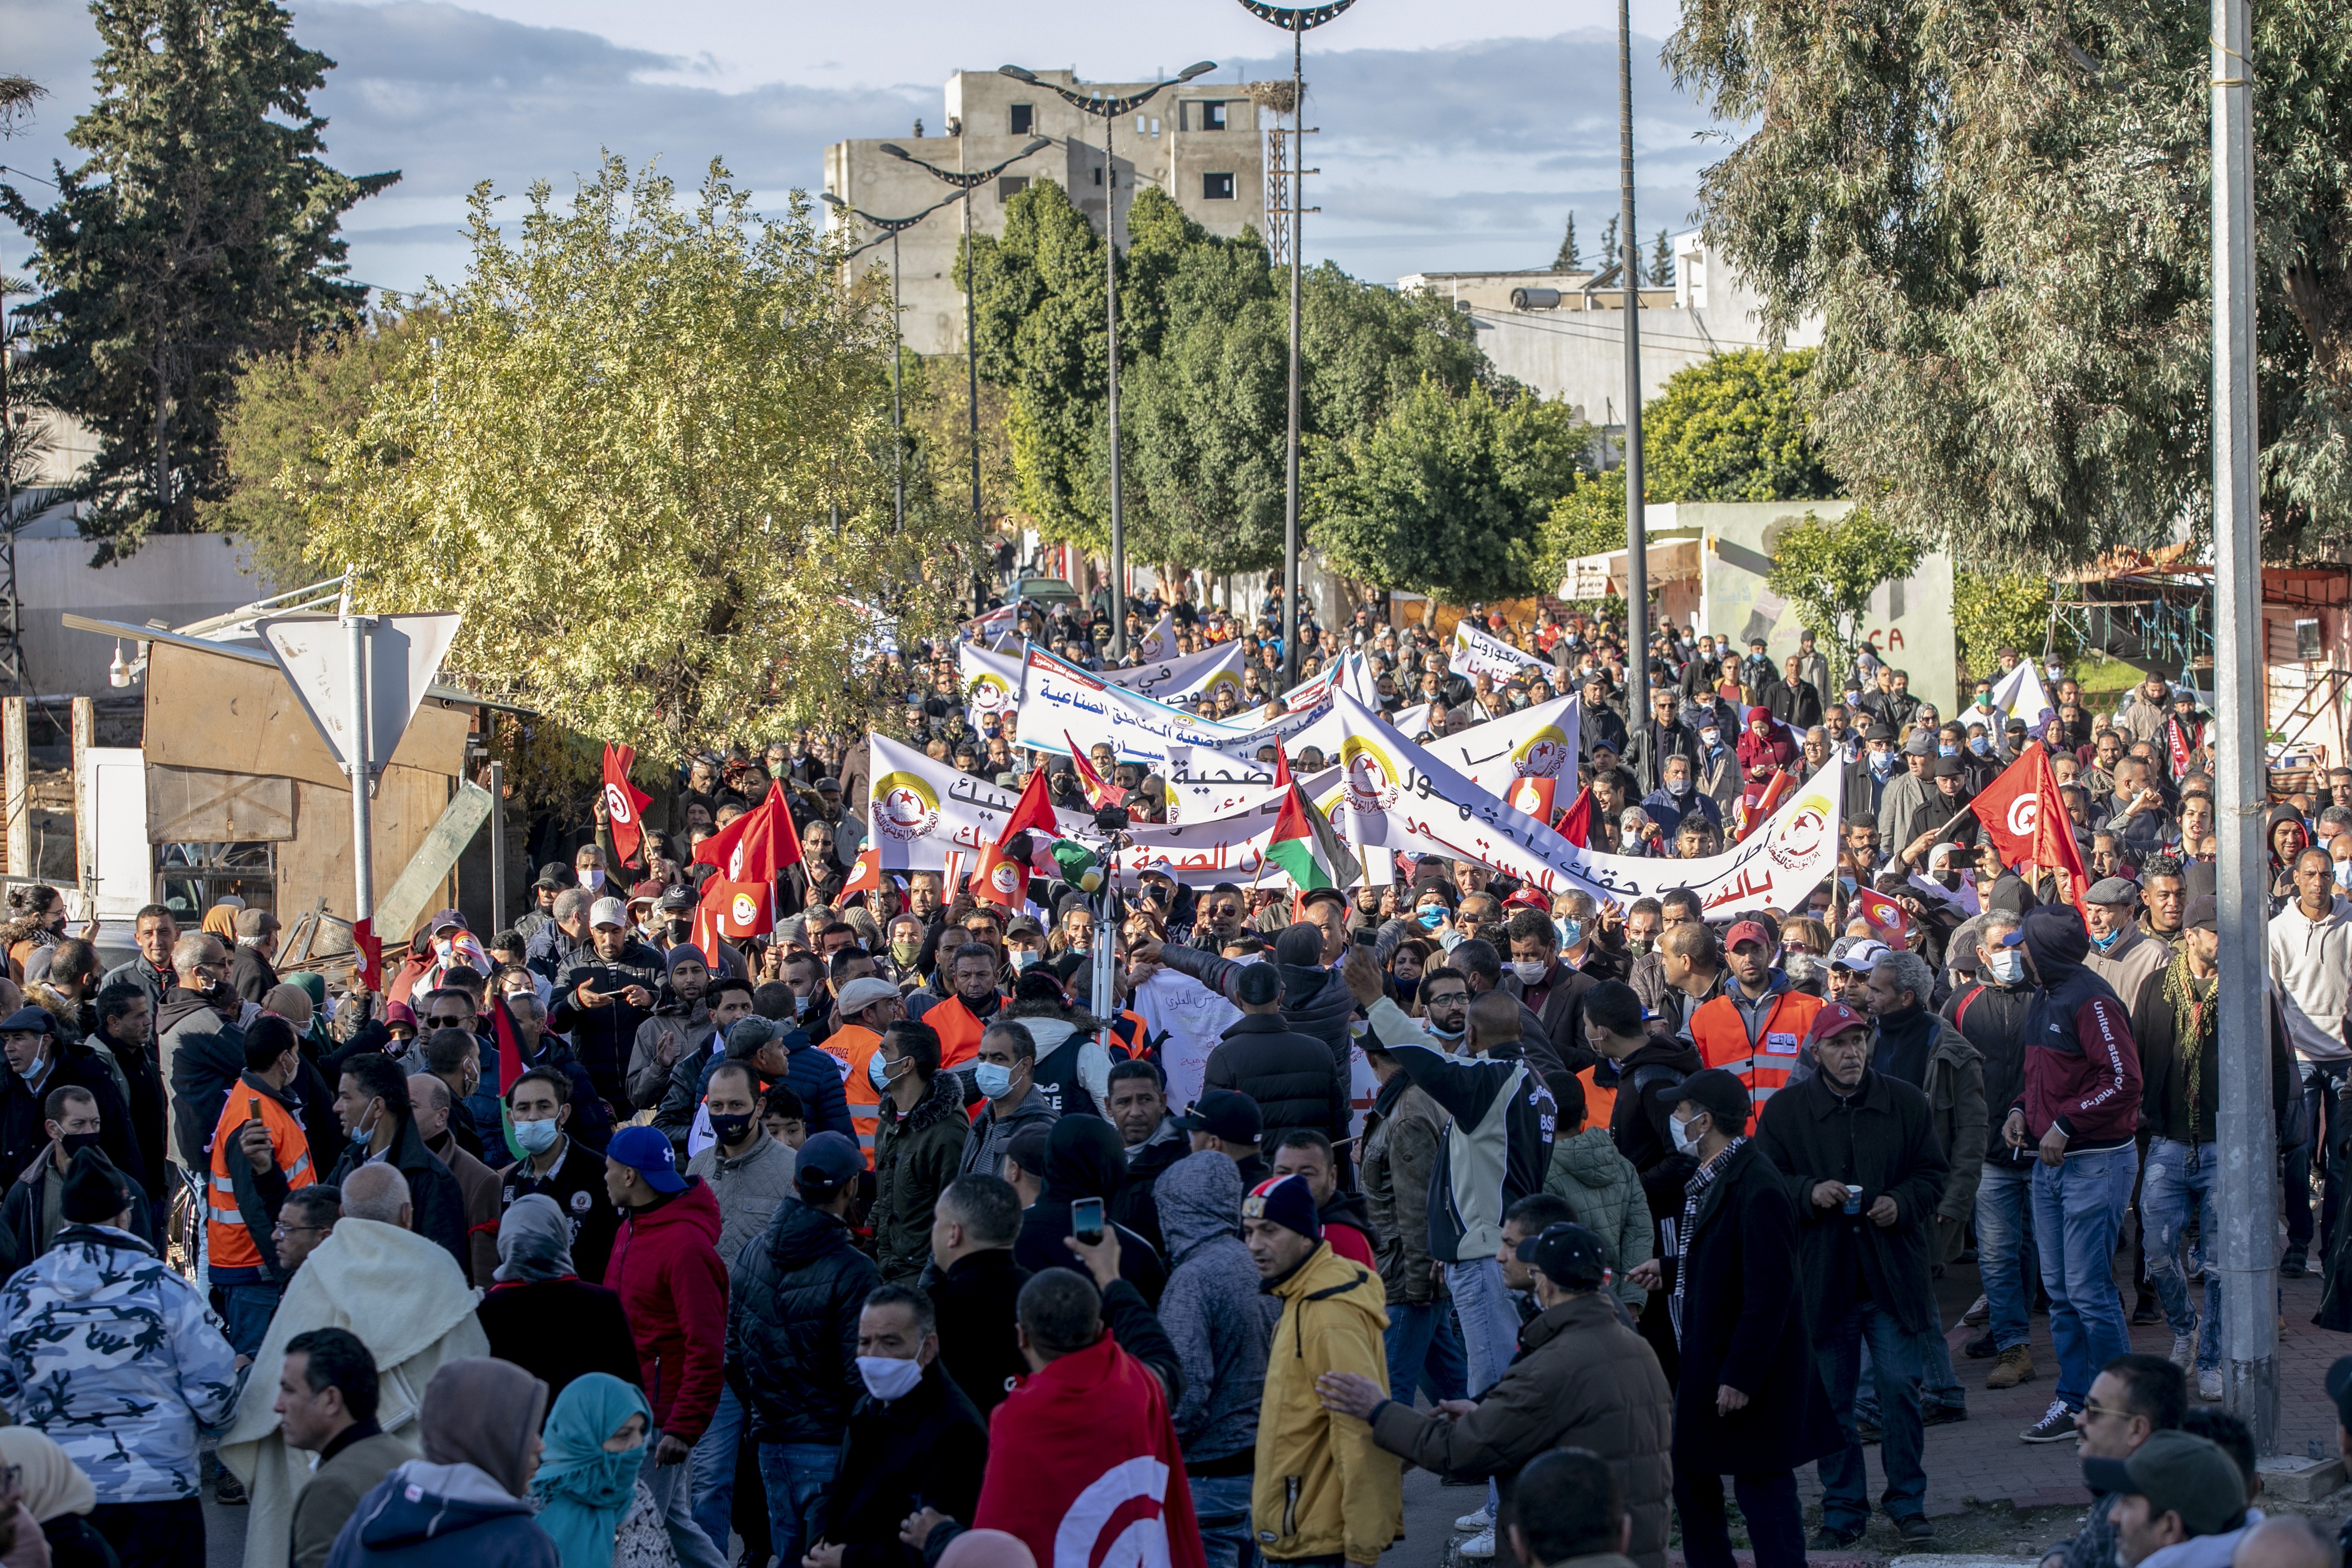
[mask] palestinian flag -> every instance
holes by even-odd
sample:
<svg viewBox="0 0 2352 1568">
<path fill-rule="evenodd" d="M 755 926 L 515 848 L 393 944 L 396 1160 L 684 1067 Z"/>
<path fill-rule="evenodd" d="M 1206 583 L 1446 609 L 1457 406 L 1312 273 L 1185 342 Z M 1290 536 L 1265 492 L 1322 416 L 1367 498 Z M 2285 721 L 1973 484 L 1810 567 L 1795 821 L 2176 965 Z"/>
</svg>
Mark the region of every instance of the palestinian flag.
<svg viewBox="0 0 2352 1568">
<path fill-rule="evenodd" d="M 1265 853 L 1266 860 L 1288 876 L 1295 887 L 1302 891 L 1324 888 L 1348 889 L 1362 878 L 1361 865 L 1332 831 L 1328 819 L 1307 805 L 1295 782 L 1283 801 Z"/>
</svg>

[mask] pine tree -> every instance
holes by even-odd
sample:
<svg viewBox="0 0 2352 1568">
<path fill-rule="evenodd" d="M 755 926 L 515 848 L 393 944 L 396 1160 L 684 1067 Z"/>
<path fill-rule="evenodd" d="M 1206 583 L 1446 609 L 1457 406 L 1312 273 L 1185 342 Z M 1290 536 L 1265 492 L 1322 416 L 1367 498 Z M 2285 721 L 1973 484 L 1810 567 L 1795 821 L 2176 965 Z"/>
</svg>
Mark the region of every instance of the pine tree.
<svg viewBox="0 0 2352 1568">
<path fill-rule="evenodd" d="M 348 318 L 365 301 L 366 286 L 346 280 L 340 215 L 397 180 L 397 173 L 348 177 L 322 163 L 324 122 L 307 103 L 334 62 L 293 40 L 290 14 L 270 0 L 101 0 L 92 9 L 103 49 L 95 65 L 97 98 L 66 138 L 89 156 L 79 169 L 58 167 L 56 205 L 37 211 L 14 188 L 0 184 L 0 207 L 34 239 L 33 273 L 45 292 L 24 311 L 34 339 L 26 374 L 47 402 L 93 428 L 99 453 L 72 492 L 93 505 L 81 520 L 85 534 L 102 541 L 100 560 L 128 552 L 146 532 L 194 531 L 197 502 L 221 499 L 228 486 L 219 432 L 238 365 L 250 354 L 288 350 L 306 333 Z"/>
<path fill-rule="evenodd" d="M 1622 249 L 1619 239 L 1621 217 L 1613 213 L 1608 220 L 1601 236 L 1601 247 L 1594 264 L 1598 271 L 1605 272 L 1622 259 Z"/>
<path fill-rule="evenodd" d="M 1551 269 L 1557 272 L 1570 272 L 1581 270 L 1583 267 L 1580 253 L 1576 232 L 1575 217 L 1572 210 L 1567 216 L 1564 235 Z"/>
<path fill-rule="evenodd" d="M 1666 230 L 1662 227 L 1656 234 L 1652 258 L 1645 281 L 1652 287 L 1663 288 L 1672 286 L 1675 280 L 1675 261 L 1674 251 Z"/>
</svg>

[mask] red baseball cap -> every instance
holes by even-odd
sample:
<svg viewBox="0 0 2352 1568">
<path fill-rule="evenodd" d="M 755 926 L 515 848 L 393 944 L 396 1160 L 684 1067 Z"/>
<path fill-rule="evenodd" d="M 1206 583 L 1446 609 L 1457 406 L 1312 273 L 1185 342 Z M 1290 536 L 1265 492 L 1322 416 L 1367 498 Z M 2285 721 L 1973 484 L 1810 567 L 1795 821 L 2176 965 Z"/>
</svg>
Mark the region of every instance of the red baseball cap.
<svg viewBox="0 0 2352 1568">
<path fill-rule="evenodd" d="M 1543 893 L 1530 887 L 1523 887 L 1505 900 L 1505 907 L 1531 909 L 1548 915 L 1550 908 L 1549 901 Z"/>
<path fill-rule="evenodd" d="M 1809 1047 L 1851 1029 L 1869 1027 L 1869 1022 L 1849 1006 L 1837 1003 L 1828 1003 L 1817 1014 L 1804 1043 Z"/>
<path fill-rule="evenodd" d="M 1774 942 L 1768 929 L 1762 922 L 1752 920 L 1743 920 L 1731 926 L 1725 938 L 1724 951 L 1727 952 L 1734 950 L 1744 942 L 1752 942 L 1768 948 L 1773 947 Z"/>
</svg>

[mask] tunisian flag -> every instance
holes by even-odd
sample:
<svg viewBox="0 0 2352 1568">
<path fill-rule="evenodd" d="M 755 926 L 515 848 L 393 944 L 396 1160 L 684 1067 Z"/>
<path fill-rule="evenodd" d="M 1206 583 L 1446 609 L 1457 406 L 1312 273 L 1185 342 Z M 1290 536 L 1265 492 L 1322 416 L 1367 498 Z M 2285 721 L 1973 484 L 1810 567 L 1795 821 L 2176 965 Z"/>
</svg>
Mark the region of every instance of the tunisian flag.
<svg viewBox="0 0 2352 1568">
<path fill-rule="evenodd" d="M 603 792 L 614 843 L 623 865 L 638 866 L 643 836 L 642 812 L 652 797 L 636 789 L 628 777 L 635 754 L 632 747 L 606 742 L 603 761 Z"/>
<path fill-rule="evenodd" d="M 1136 1564 L 1206 1568 L 1181 1449 L 1157 1379 L 1106 1333 L 1094 1346 L 1060 1357 L 1018 1383 L 991 1417 L 989 1458 L 971 1525 L 1011 1532 L 1027 1545 L 1040 1568 L 1135 1568 Z"/>
<path fill-rule="evenodd" d="M 1912 922 L 1907 912 L 1896 901 L 1864 885 L 1858 887 L 1853 897 L 1855 910 L 1879 938 L 1895 946 L 1907 946 Z"/>
<path fill-rule="evenodd" d="M 1580 791 L 1554 825 L 1556 830 L 1571 843 L 1580 847 L 1589 847 L 1592 806 L 1589 787 Z"/>
<path fill-rule="evenodd" d="M 2079 911 L 2087 885 L 2086 873 L 2046 750 L 2028 743 L 2020 758 L 1976 795 L 1968 806 L 2005 862 L 2013 868 L 2027 862 L 2067 878 L 2072 903 Z"/>
<path fill-rule="evenodd" d="M 975 858 L 970 887 L 973 900 L 996 904 L 1011 912 L 1017 913 L 1025 907 L 1029 870 L 1027 858 L 1012 848 L 1014 840 L 1034 828 L 1051 838 L 1058 836 L 1057 821 L 1047 789 L 1045 769 L 1034 769 L 1013 811 L 1004 823 L 994 844 L 982 847 Z"/>
<path fill-rule="evenodd" d="M 693 862 L 717 867 L 722 879 L 735 883 L 770 881 L 786 866 L 801 863 L 802 856 L 799 838 L 781 786 L 772 786 L 759 806 L 739 817 L 697 847 Z"/>
</svg>

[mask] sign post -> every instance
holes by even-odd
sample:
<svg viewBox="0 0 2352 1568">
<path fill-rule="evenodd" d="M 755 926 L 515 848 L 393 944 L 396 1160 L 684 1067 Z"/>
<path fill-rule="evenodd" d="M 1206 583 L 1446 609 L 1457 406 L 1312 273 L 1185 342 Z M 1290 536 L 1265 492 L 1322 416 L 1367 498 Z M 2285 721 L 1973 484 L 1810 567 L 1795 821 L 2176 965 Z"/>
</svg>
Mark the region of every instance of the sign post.
<svg viewBox="0 0 2352 1568">
<path fill-rule="evenodd" d="M 362 616 L 352 613 L 347 591 L 338 616 L 293 616 L 263 619 L 255 625 L 309 716 L 350 780 L 352 800 L 355 950 L 364 969 L 371 966 L 372 919 L 375 902 L 373 870 L 371 800 L 373 793 L 457 634 L 461 617 L 454 614 Z"/>
</svg>

